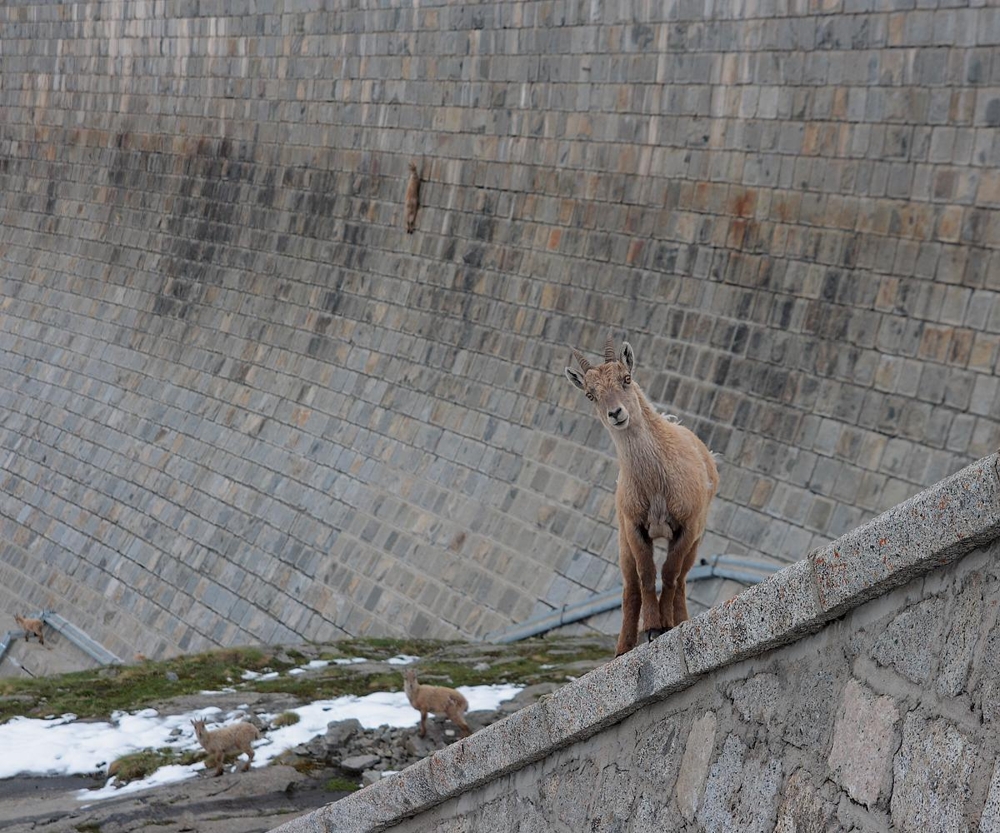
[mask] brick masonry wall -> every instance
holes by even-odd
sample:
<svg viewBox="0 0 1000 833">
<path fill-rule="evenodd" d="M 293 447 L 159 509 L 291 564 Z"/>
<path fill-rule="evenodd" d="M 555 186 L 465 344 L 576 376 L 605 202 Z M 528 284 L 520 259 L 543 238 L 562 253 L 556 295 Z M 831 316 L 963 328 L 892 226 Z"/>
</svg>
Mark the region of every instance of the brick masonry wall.
<svg viewBox="0 0 1000 833">
<path fill-rule="evenodd" d="M 581 397 L 561 378 L 570 344 L 597 353 L 609 325 L 636 347 L 638 380 L 661 409 L 679 414 L 726 460 L 704 550 L 794 559 L 996 447 L 1000 439 L 1000 263 L 1000 11 L 986 5 L 878 0 L 743 3 L 653 2 L 386 3 L 373 8 L 315 0 L 150 0 L 67 3 L 13 0 L 0 6 L 0 404 L 0 586 L 13 605 L 55 608 L 121 656 L 162 654 L 217 645 L 378 633 L 473 637 L 604 589 L 617 580 L 611 445 Z M 403 233 L 403 197 L 409 160 L 418 160 L 425 178 L 416 234 Z"/>
</svg>

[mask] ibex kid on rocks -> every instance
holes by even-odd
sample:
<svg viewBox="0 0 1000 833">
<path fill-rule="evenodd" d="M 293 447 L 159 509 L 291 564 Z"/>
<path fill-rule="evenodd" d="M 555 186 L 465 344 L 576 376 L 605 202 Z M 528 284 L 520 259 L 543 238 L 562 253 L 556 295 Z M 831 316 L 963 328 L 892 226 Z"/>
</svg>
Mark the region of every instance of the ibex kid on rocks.
<svg viewBox="0 0 1000 833">
<path fill-rule="evenodd" d="M 632 347 L 625 341 L 617 359 L 612 335 L 607 336 L 603 364 L 593 366 L 576 350 L 572 351 L 582 370 L 566 367 L 566 376 L 595 403 L 599 418 L 608 430 L 616 448 L 619 465 L 616 502 L 619 531 L 619 557 L 623 580 L 622 624 L 615 655 L 621 655 L 636 646 L 639 615 L 649 640 L 688 619 L 685 577 L 696 559 L 697 549 L 705 529 L 710 503 L 718 487 L 718 473 L 713 455 L 694 433 L 656 412 L 632 377 L 635 361 Z M 656 595 L 656 570 L 653 554 L 653 541 L 658 538 L 668 541 L 668 554 L 662 569 L 663 588 L 658 601 Z"/>
</svg>

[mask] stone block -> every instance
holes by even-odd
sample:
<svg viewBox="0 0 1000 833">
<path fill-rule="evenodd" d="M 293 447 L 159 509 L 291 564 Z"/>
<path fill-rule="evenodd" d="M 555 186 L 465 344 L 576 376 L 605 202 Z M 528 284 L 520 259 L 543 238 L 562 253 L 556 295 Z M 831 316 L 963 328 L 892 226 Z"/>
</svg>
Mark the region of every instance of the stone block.
<svg viewBox="0 0 1000 833">
<path fill-rule="evenodd" d="M 844 689 L 828 762 L 833 778 L 857 802 L 871 809 L 887 798 L 891 788 L 892 756 L 898 741 L 897 728 L 900 716 L 893 699 L 878 695 L 852 678 Z"/>
<path fill-rule="evenodd" d="M 687 669 L 692 674 L 700 674 L 788 642 L 820 626 L 822 621 L 813 583 L 811 562 L 807 559 L 793 564 L 761 583 L 753 586 L 729 601 L 679 626 Z"/>
<path fill-rule="evenodd" d="M 626 716 L 645 704 L 689 685 L 694 679 L 685 666 L 679 629 L 674 629 L 651 643 L 641 644 L 631 651 L 564 687 L 541 705 L 552 741 L 559 745 L 590 736 L 605 726 Z"/>
<path fill-rule="evenodd" d="M 778 809 L 777 822 L 773 833 L 826 833 L 833 828 L 834 803 L 826 798 L 810 781 L 808 774 L 805 770 L 800 770 L 789 778 L 782 791 L 782 800 Z"/>
<path fill-rule="evenodd" d="M 997 580 L 995 576 L 987 576 L 981 571 L 975 571 L 966 576 L 959 591 L 951 602 L 944 624 L 948 629 L 943 641 L 938 669 L 935 678 L 935 688 L 943 697 L 955 697 L 965 691 L 975 658 L 983 654 L 980 646 L 983 618 L 990 605 L 988 601 L 994 599 L 997 593 Z"/>
<path fill-rule="evenodd" d="M 890 809 L 894 827 L 903 833 L 936 833 L 950 833 L 967 829 L 967 806 L 972 790 L 972 772 L 981 751 L 949 721 L 924 717 L 912 712 L 904 721 L 902 743 L 893 763 L 893 789 Z"/>
<path fill-rule="evenodd" d="M 694 819 L 708 773 L 709 765 L 712 759 L 718 723 L 715 713 L 707 712 L 694 721 L 688 736 L 677 779 L 676 790 L 676 800 L 681 813 L 689 822 Z"/>
<path fill-rule="evenodd" d="M 945 605 L 942 599 L 932 598 L 905 609 L 884 626 L 880 626 L 880 631 L 870 650 L 871 656 L 879 665 L 892 668 L 911 682 L 922 685 L 930 680 L 933 655 L 939 649 L 943 614 Z"/>
<path fill-rule="evenodd" d="M 1000 833 L 1000 760 L 994 766 L 984 806 L 980 818 L 979 833 Z"/>
<path fill-rule="evenodd" d="M 774 828 L 779 791 L 781 785 L 783 766 L 781 761 L 769 755 L 767 746 L 762 744 L 750 750 L 735 734 L 727 737 L 720 754 L 710 769 L 696 818 L 700 826 L 710 833 L 727 833 L 736 829 L 748 833 L 771 833 Z"/>
<path fill-rule="evenodd" d="M 995 454 L 977 461 L 956 474 L 884 513 L 871 522 L 850 532 L 813 554 L 810 559 L 814 569 L 820 609 L 825 613 L 836 615 L 901 584 L 920 572 L 949 562 L 995 536 L 1000 528 L 1000 482 L 997 470 L 999 456 Z"/>
</svg>

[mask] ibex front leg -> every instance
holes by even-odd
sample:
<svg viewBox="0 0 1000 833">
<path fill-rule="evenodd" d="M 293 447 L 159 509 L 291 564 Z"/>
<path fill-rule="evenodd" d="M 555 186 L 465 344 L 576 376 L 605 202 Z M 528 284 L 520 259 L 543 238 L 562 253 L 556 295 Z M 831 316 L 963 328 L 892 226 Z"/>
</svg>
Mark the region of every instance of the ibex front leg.
<svg viewBox="0 0 1000 833">
<path fill-rule="evenodd" d="M 623 524 L 619 531 L 620 545 L 622 540 L 630 552 L 638 585 L 638 592 L 641 602 L 642 629 L 650 640 L 662 633 L 660 611 L 656 593 L 656 569 L 653 557 L 653 544 L 645 530 L 636 526 Z"/>
<path fill-rule="evenodd" d="M 623 534 L 619 533 L 619 551 L 620 567 L 623 580 L 622 613 L 622 622 L 616 648 L 616 656 L 620 656 L 635 648 L 637 641 L 638 623 L 641 605 L 641 597 L 639 585 L 639 581 L 634 559 Z"/>
</svg>

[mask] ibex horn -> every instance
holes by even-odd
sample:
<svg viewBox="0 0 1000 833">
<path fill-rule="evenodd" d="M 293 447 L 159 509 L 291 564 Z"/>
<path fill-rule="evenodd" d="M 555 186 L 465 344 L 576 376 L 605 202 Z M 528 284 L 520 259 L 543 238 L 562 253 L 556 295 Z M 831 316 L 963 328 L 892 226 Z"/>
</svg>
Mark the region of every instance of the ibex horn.
<svg viewBox="0 0 1000 833">
<path fill-rule="evenodd" d="M 605 364 L 616 361 L 613 334 L 609 331 L 604 350 L 604 354 Z"/>
<path fill-rule="evenodd" d="M 575 357 L 584 373 L 585 373 L 591 368 L 591 364 L 589 362 L 579 351 L 574 348 L 572 351 L 574 356 Z"/>
</svg>

